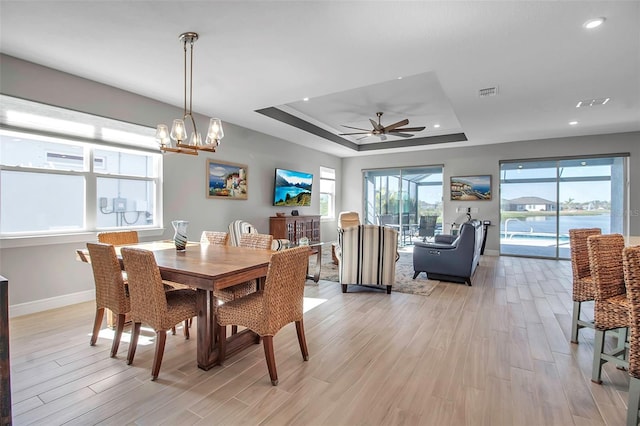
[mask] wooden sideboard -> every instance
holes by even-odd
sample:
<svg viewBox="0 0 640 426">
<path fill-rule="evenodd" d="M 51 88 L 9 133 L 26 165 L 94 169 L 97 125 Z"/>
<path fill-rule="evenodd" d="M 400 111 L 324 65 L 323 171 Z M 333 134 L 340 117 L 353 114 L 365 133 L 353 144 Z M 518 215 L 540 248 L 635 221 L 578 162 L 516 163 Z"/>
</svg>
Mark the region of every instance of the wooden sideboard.
<svg viewBox="0 0 640 426">
<path fill-rule="evenodd" d="M 287 239 L 297 244 L 300 238 L 307 237 L 311 243 L 316 243 L 321 241 L 320 224 L 320 215 L 303 215 L 299 216 L 281 216 L 283 217 L 274 216 L 269 218 L 270 234 L 276 239 Z"/>
</svg>

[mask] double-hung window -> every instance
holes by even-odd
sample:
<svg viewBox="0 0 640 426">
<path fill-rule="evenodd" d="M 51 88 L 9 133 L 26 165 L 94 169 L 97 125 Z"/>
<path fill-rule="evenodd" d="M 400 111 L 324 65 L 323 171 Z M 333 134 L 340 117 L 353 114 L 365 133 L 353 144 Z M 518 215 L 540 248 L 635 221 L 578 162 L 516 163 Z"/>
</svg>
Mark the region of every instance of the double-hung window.
<svg viewBox="0 0 640 426">
<path fill-rule="evenodd" d="M 157 228 L 161 222 L 161 157 L 155 146 L 153 129 L 8 97 L 2 96 L 2 125 L 0 129 L 0 236 L 7 238 L 69 234 L 123 228 Z"/>
<path fill-rule="evenodd" d="M 320 214 L 323 219 L 331 219 L 335 218 L 335 169 L 320 166 Z"/>
</svg>

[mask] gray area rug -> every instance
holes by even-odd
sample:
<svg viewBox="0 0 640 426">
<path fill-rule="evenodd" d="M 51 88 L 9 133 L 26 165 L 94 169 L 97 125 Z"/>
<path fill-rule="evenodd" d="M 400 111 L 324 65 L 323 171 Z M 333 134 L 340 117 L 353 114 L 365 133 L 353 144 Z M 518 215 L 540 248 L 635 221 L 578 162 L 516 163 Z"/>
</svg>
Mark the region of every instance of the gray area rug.
<svg viewBox="0 0 640 426">
<path fill-rule="evenodd" d="M 412 253 L 404 251 L 400 253 L 400 258 L 396 264 L 396 272 L 395 283 L 392 288 L 392 292 L 398 292 L 428 296 L 434 291 L 439 281 L 431 280 L 427 279 L 426 274 L 422 273 L 414 280 L 412 279 L 414 271 L 413 266 Z M 320 277 L 321 280 L 339 282 L 338 275 L 338 266 L 333 263 L 331 256 L 331 245 L 326 243 L 322 250 L 322 263 Z M 310 256 L 310 273 L 314 273 L 316 262 L 316 256 Z"/>
</svg>

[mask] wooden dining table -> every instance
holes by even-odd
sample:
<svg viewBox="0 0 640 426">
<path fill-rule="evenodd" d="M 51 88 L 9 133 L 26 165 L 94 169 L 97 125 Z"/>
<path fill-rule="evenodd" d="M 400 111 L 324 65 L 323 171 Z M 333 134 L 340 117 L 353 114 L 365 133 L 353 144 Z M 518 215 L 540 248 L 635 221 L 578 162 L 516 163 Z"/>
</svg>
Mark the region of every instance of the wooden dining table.
<svg viewBox="0 0 640 426">
<path fill-rule="evenodd" d="M 212 291 L 233 286 L 254 279 L 264 282 L 273 251 L 251 248 L 193 243 L 188 244 L 185 252 L 177 252 L 173 242 L 159 241 L 115 246 L 118 256 L 122 247 L 140 248 L 153 251 L 163 279 L 186 285 L 196 289 L 197 317 L 197 363 L 199 368 L 207 370 L 218 364 L 218 358 L 216 340 L 216 330 L 215 307 L 217 302 Z M 228 337 L 226 341 L 226 356 L 228 357 L 260 341 L 258 335 L 248 329 Z M 87 250 L 77 250 L 80 260 L 90 262 Z"/>
</svg>

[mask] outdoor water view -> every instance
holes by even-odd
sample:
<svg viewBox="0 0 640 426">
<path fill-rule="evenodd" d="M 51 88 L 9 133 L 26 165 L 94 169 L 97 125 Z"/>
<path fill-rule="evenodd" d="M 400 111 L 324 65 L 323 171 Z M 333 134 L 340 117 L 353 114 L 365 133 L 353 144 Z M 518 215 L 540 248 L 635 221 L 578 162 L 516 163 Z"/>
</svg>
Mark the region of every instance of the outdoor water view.
<svg viewBox="0 0 640 426">
<path fill-rule="evenodd" d="M 505 254 L 566 259 L 570 257 L 568 229 L 598 227 L 603 233 L 624 232 L 624 157 L 607 157 L 564 160 L 501 163 L 500 192 L 501 197 L 500 254 Z"/>
</svg>

